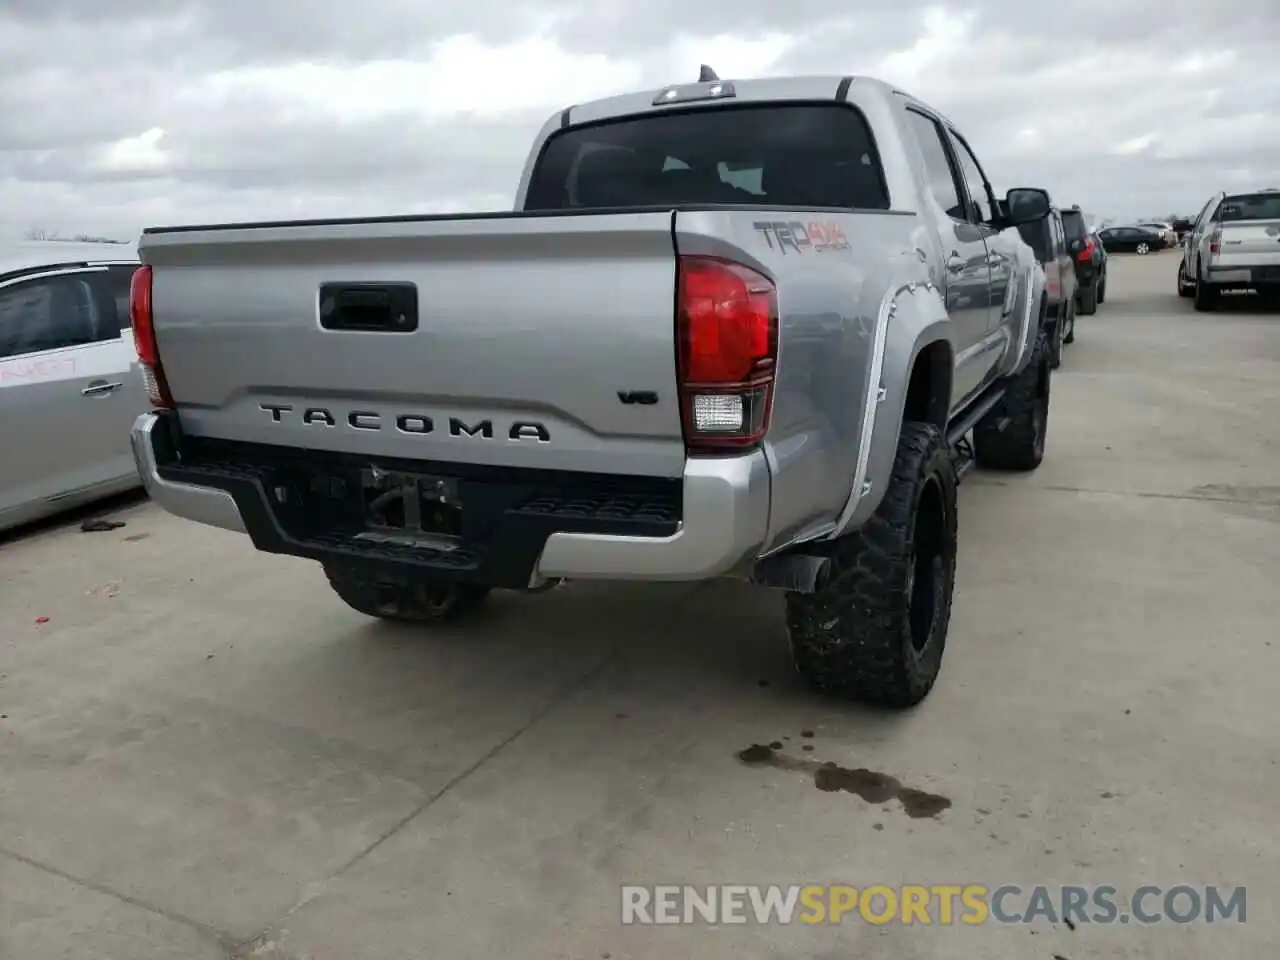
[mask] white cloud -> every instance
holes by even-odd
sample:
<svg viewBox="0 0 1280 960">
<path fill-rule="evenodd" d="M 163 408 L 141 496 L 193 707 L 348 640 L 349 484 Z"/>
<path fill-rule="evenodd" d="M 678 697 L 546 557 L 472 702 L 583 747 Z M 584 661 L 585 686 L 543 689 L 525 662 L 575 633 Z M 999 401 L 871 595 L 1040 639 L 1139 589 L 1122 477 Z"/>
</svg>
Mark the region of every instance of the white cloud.
<svg viewBox="0 0 1280 960">
<path fill-rule="evenodd" d="M 490 44 L 467 34 L 442 39 L 425 60 L 376 60 L 357 64 L 308 62 L 240 67 L 211 74 L 183 95 L 197 106 L 230 106 L 257 101 L 286 117 L 319 113 L 350 121 L 407 115 L 431 121 L 462 116 L 490 117 L 608 95 L 639 83 L 641 70 L 637 62 L 613 60 L 604 55 L 567 53 L 553 38 L 535 36 L 500 44 Z"/>
<path fill-rule="evenodd" d="M 60 231 L 131 234 L 152 223 L 507 207 L 534 131 L 554 110 L 597 97 L 694 78 L 699 63 L 709 63 L 725 78 L 793 73 L 870 74 L 895 82 L 936 106 L 960 125 L 997 185 L 1042 184 L 1061 201 L 1113 216 L 1194 209 L 1220 186 L 1280 183 L 1280 4 L 1258 0 L 1077 0 L 1067 15 L 1053 18 L 1025 0 L 898 0 L 892 5 L 855 4 L 845 0 L 736 0 L 728 17 L 724 5 L 652 0 L 646 5 L 595 0 L 365 0 L 356 16 L 339 3 L 250 5 L 232 0 L 191 0 L 177 13 L 167 0 L 135 0 L 107 11 L 97 0 L 6 0 L 0 20 L 0 233 L 36 225 Z"/>
<path fill-rule="evenodd" d="M 166 132 L 160 127 L 153 127 L 136 136 L 122 138 L 109 145 L 103 152 L 98 166 L 107 171 L 118 173 L 136 173 L 159 172 L 165 168 L 169 158 L 161 143 Z"/>
</svg>

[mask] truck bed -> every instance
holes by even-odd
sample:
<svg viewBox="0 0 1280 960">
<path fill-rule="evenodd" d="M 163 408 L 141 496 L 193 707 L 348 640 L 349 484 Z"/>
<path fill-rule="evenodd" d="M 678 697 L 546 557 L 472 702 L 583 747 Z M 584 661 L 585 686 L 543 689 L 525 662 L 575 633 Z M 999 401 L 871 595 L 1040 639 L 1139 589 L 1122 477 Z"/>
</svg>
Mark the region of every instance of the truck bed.
<svg viewBox="0 0 1280 960">
<path fill-rule="evenodd" d="M 679 477 L 685 461 L 676 383 L 673 304 L 676 263 L 672 211 L 530 216 L 517 214 L 341 220 L 156 229 L 144 233 L 140 257 L 154 268 L 153 310 L 160 353 L 185 435 L 367 456 Z M 626 405 L 618 394 L 655 393 L 665 402 Z"/>
</svg>

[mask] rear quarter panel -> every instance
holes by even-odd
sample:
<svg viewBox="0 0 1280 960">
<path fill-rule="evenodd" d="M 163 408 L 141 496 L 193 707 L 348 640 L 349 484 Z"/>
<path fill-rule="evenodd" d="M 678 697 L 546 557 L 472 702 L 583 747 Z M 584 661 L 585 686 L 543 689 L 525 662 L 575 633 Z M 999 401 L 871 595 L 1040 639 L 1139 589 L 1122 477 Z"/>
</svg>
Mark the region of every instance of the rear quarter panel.
<svg viewBox="0 0 1280 960">
<path fill-rule="evenodd" d="M 742 261 L 773 279 L 779 292 L 779 359 L 771 426 L 764 446 L 773 479 L 766 553 L 835 530 L 869 466 L 872 427 L 880 405 L 876 400 L 881 383 L 891 383 L 900 405 L 908 371 L 922 334 L 945 336 L 945 312 L 938 294 L 921 289 L 921 304 L 890 318 L 891 307 L 906 294 L 906 284 L 928 280 L 912 239 L 920 221 L 913 215 L 900 213 L 762 210 L 683 211 L 676 220 L 676 249 L 682 254 L 721 256 Z"/>
</svg>

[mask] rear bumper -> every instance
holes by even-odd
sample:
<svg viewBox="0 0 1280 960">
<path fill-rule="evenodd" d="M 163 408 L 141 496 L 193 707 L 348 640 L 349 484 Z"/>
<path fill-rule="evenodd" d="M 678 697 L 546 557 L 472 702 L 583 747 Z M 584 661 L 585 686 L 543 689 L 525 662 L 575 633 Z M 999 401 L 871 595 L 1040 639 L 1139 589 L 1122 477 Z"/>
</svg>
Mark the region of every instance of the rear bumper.
<svg viewBox="0 0 1280 960">
<path fill-rule="evenodd" d="M 1245 287 L 1262 286 L 1271 287 L 1280 285 L 1280 264 L 1262 264 L 1250 263 L 1242 257 L 1238 261 L 1233 258 L 1224 262 L 1220 260 L 1210 264 L 1207 271 L 1207 281 L 1215 285 Z"/>
<path fill-rule="evenodd" d="M 162 413 L 144 413 L 137 418 L 131 430 L 131 446 L 141 479 L 150 499 L 171 514 L 203 524 L 241 533 L 248 532 L 233 495 L 224 490 L 164 479 L 159 472 L 161 462 L 171 462 L 176 458 L 173 437 L 170 433 L 168 421 Z"/>
<path fill-rule="evenodd" d="M 353 528 L 318 522 L 322 509 L 279 507 L 272 494 L 283 477 L 255 462 L 195 462 L 179 457 L 179 431 L 170 413 L 154 412 L 138 417 L 130 437 L 140 474 L 150 498 L 169 513 L 207 525 L 248 534 L 259 550 L 355 567 L 376 567 L 379 576 L 434 576 L 512 588 L 528 587 L 548 578 L 686 581 L 713 578 L 747 569 L 766 540 L 770 504 L 770 472 L 763 451 L 732 457 L 688 460 L 682 480 L 668 481 L 671 491 L 589 493 L 578 480 L 558 492 L 549 472 L 492 480 L 466 479 L 488 511 L 475 542 L 454 553 L 359 540 Z M 316 460 L 313 465 L 305 451 L 287 451 L 293 457 L 291 482 L 301 475 L 314 480 L 344 468 Z M 605 478 L 634 486 L 643 478 Z M 446 470 L 449 465 L 422 465 L 422 472 Z"/>
</svg>

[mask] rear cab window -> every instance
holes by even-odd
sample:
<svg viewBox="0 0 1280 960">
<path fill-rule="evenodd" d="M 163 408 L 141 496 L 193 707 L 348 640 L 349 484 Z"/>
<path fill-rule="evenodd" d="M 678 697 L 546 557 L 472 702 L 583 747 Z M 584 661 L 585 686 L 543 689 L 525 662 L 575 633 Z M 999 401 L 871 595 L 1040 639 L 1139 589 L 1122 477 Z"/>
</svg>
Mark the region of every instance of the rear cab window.
<svg viewBox="0 0 1280 960">
<path fill-rule="evenodd" d="M 890 206 L 884 175 L 868 125 L 861 113 L 848 105 L 768 103 L 648 113 L 564 130 L 550 136 L 533 169 L 524 209 L 532 211 L 711 204 L 887 210 Z"/>
<path fill-rule="evenodd" d="M 1269 220 L 1280 220 L 1280 192 L 1228 196 L 1223 200 L 1218 213 L 1218 219 L 1225 223 L 1234 222 Z"/>
</svg>

